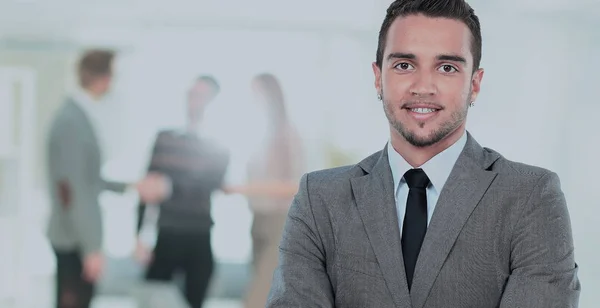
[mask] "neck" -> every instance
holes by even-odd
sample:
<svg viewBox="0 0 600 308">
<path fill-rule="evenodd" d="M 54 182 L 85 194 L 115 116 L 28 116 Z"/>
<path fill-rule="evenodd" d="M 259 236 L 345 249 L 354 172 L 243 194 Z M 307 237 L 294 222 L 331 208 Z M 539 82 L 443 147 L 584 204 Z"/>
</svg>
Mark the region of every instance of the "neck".
<svg viewBox="0 0 600 308">
<path fill-rule="evenodd" d="M 189 133 L 193 133 L 194 135 L 197 131 L 197 129 L 198 125 L 194 123 L 190 123 L 186 126 L 186 131 Z"/>
<path fill-rule="evenodd" d="M 190 132 L 191 133 L 197 133 L 197 130 L 202 124 L 204 113 L 201 109 L 200 111 L 192 112 L 193 113 L 188 113 L 186 119 L 186 131 Z"/>
<path fill-rule="evenodd" d="M 287 127 L 287 123 L 285 121 L 281 121 L 277 120 L 278 121 L 271 121 L 268 127 L 268 132 L 269 136 L 273 138 L 277 136 L 279 136 L 286 131 Z"/>
<path fill-rule="evenodd" d="M 103 93 L 91 87 L 87 88 L 83 88 L 83 91 L 88 95 L 95 101 L 97 101 L 101 99 L 103 95 Z"/>
<path fill-rule="evenodd" d="M 201 120 L 199 119 L 196 119 L 192 120 L 188 120 L 186 127 L 186 131 L 190 132 L 191 133 L 197 133 L 201 125 Z"/>
<path fill-rule="evenodd" d="M 424 147 L 417 147 L 411 144 L 401 135 L 394 129 L 390 127 L 391 133 L 391 143 L 395 151 L 399 153 L 413 168 L 417 168 L 421 166 L 438 154 L 442 152 L 457 142 L 465 131 L 465 125 L 463 124 L 454 131 L 438 142 L 430 146 Z"/>
</svg>

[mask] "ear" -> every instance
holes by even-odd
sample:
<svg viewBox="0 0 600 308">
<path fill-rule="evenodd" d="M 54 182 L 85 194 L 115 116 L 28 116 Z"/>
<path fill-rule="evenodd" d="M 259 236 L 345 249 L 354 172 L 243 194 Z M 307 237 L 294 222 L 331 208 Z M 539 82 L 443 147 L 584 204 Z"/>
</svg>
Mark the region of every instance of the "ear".
<svg viewBox="0 0 600 308">
<path fill-rule="evenodd" d="M 484 69 L 480 68 L 474 73 L 473 74 L 471 82 L 471 98 L 473 102 L 476 101 L 477 98 L 481 88 L 481 84 L 484 73 Z"/>
<path fill-rule="evenodd" d="M 375 77 L 374 83 L 377 93 L 378 94 L 382 94 L 381 88 L 382 90 L 381 83 L 381 70 L 374 61 L 372 64 L 373 74 L 374 72 L 374 79 Z"/>
</svg>

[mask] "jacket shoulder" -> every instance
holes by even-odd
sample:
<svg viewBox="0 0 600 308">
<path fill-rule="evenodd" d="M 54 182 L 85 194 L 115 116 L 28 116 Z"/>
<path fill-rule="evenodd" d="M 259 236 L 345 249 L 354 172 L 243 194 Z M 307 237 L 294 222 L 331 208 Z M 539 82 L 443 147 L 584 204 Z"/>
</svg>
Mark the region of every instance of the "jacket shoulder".
<svg viewBox="0 0 600 308">
<path fill-rule="evenodd" d="M 539 178 L 545 176 L 549 174 L 554 174 L 554 171 L 543 167 L 538 166 L 517 161 L 510 160 L 501 155 L 500 157 L 492 166 L 491 170 L 501 175 L 516 177 Z M 493 149 L 485 148 L 486 151 L 495 152 Z"/>
<path fill-rule="evenodd" d="M 307 192 L 308 190 L 309 195 L 319 195 L 336 196 L 341 197 L 351 191 L 351 179 L 359 176 L 364 175 L 364 171 L 357 165 L 348 165 L 344 166 L 314 171 L 308 173 L 303 177 L 303 181 L 305 181 Z"/>
</svg>

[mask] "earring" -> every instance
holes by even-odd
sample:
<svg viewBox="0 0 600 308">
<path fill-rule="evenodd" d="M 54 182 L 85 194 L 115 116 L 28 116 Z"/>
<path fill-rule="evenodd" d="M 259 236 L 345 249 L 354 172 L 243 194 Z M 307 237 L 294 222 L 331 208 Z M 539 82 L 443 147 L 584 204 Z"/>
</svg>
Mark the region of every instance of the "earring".
<svg viewBox="0 0 600 308">
<path fill-rule="evenodd" d="M 472 107 L 474 107 L 475 103 L 474 102 L 470 102 L 469 106 Z"/>
<path fill-rule="evenodd" d="M 378 93 L 377 98 L 380 102 L 382 100 L 382 96 L 383 95 L 379 94 Z"/>
</svg>

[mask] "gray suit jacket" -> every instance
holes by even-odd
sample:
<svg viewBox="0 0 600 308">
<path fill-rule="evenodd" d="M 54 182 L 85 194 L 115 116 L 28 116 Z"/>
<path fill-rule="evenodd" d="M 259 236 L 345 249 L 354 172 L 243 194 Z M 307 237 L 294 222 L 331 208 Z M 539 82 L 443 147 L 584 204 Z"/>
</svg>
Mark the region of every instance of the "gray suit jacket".
<svg viewBox="0 0 600 308">
<path fill-rule="evenodd" d="M 302 178 L 299 191 L 291 207 L 280 246 L 279 266 L 275 272 L 267 307 L 394 307 L 403 308 L 522 307 L 526 308 L 577 307 L 580 290 L 568 211 L 557 175 L 551 171 L 507 160 L 495 151 L 481 147 L 469 133 L 467 143 L 442 190 L 426 234 L 416 267 L 412 288 L 408 291 L 400 241 L 400 233 L 393 192 L 393 181 L 386 150 L 370 156 L 357 165 L 310 173 Z"/>
<path fill-rule="evenodd" d="M 101 177 L 101 152 L 96 136 L 90 121 L 82 108 L 69 98 L 64 105 L 58 110 L 49 130 L 47 149 L 48 183 L 51 202 L 51 216 L 48 231 L 49 240 L 55 249 L 72 251 L 77 250 L 84 254 L 101 250 L 102 244 L 102 223 L 98 197 L 103 190 L 110 190 L 123 193 L 127 184 L 104 181 Z"/>
</svg>

